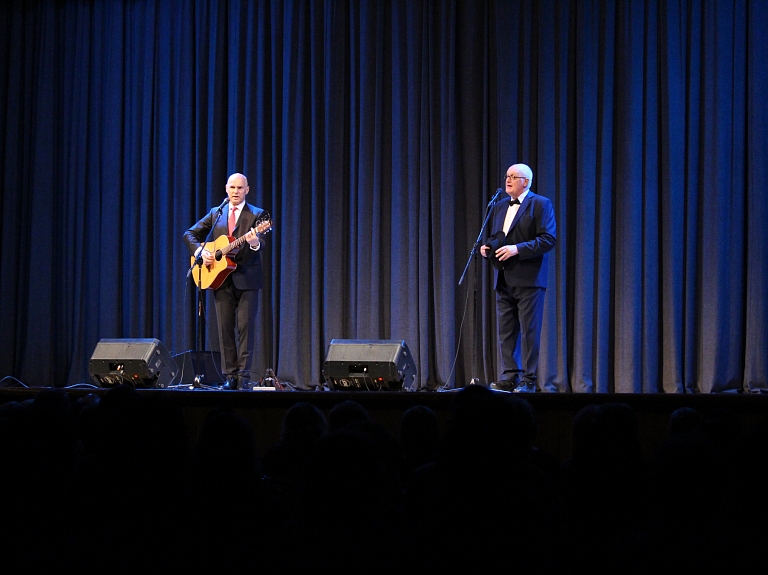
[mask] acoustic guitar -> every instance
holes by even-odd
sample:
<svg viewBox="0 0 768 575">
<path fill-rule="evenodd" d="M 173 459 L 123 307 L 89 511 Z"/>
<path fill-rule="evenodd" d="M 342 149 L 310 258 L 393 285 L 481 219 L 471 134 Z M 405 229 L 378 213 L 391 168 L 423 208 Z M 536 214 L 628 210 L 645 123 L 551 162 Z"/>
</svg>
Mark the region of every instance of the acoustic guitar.
<svg viewBox="0 0 768 575">
<path fill-rule="evenodd" d="M 212 265 L 202 265 L 200 269 L 194 269 L 192 276 L 196 285 L 202 289 L 217 289 L 232 272 L 236 269 L 237 265 L 229 256 L 233 256 L 237 254 L 240 248 L 246 241 L 245 234 L 236 240 L 233 236 L 221 235 L 215 241 L 206 243 L 203 248 L 214 254 L 215 259 Z M 265 219 L 259 221 L 253 229 L 257 234 L 265 234 L 272 230 L 272 219 Z M 195 266 L 195 256 L 191 257 L 191 265 Z"/>
</svg>

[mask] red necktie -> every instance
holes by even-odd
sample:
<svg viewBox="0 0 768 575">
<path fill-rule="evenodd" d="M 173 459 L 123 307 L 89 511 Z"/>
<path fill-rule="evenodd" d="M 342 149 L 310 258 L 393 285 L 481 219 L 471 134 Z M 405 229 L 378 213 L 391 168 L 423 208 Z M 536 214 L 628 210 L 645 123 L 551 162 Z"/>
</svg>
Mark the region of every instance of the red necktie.
<svg viewBox="0 0 768 575">
<path fill-rule="evenodd" d="M 236 213 L 237 207 L 233 207 L 230 211 L 230 214 L 228 222 L 229 233 L 230 237 L 233 233 L 236 225 Z"/>
</svg>

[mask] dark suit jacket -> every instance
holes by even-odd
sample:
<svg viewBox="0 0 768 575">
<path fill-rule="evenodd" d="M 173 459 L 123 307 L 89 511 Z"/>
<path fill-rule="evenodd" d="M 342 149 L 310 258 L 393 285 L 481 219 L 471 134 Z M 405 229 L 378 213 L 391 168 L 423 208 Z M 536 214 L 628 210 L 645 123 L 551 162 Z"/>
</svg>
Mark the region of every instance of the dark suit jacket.
<svg viewBox="0 0 768 575">
<path fill-rule="evenodd" d="M 255 251 L 246 243 L 241 246 L 238 253 L 232 258 L 238 267 L 230 274 L 235 287 L 242 290 L 262 289 L 263 285 L 263 275 L 260 255 L 265 246 L 265 241 L 262 235 L 260 249 Z M 227 221 L 229 206 L 228 203 L 216 222 L 219 208 L 214 208 L 193 226 L 184 233 L 183 238 L 192 256 L 207 237 L 215 221 L 216 223 L 209 241 L 213 241 L 221 235 L 228 235 Z M 238 220 L 233 236 L 238 238 L 247 233 L 251 228 L 256 226 L 260 218 L 267 216 L 266 211 L 246 203 Z"/>
<path fill-rule="evenodd" d="M 509 204 L 509 196 L 499 201 L 493 206 L 490 221 L 490 236 L 496 236 L 507 245 L 517 245 L 519 254 L 503 262 L 498 262 L 499 267 L 494 266 L 494 288 L 497 284 L 499 272 L 503 270 L 505 280 L 508 286 L 537 287 L 547 287 L 547 253 L 554 248 L 556 241 L 556 226 L 553 207 L 549 199 L 529 191 L 518 210 L 507 234 L 503 235 L 503 226 Z M 487 243 L 493 247 L 493 242 Z"/>
</svg>

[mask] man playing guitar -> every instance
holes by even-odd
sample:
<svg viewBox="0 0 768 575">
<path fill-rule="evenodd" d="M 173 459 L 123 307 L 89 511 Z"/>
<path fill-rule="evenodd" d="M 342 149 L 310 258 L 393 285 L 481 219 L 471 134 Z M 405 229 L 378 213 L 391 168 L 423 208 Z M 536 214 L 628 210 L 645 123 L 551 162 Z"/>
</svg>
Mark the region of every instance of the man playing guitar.
<svg viewBox="0 0 768 575">
<path fill-rule="evenodd" d="M 184 241 L 198 265 L 202 264 L 202 270 L 194 269 L 192 273 L 197 283 L 197 273 L 204 273 L 208 276 L 200 285 L 214 289 L 214 300 L 217 317 L 222 373 L 226 379 L 224 389 L 246 389 L 250 380 L 254 353 L 259 290 L 263 287 L 263 274 L 260 254 L 264 247 L 264 239 L 261 234 L 272 228 L 265 210 L 246 203 L 245 199 L 250 190 L 244 174 L 236 173 L 229 177 L 226 188 L 228 202 L 212 209 L 183 235 Z M 211 232 L 217 241 L 202 245 Z"/>
</svg>

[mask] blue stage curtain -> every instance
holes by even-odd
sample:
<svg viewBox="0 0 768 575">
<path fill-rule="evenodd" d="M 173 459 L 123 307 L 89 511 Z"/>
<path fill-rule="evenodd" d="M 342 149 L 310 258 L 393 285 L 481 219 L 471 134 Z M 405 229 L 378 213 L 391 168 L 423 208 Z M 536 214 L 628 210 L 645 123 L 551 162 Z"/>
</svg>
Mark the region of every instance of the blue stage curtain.
<svg viewBox="0 0 768 575">
<path fill-rule="evenodd" d="M 494 301 L 488 264 L 473 259 L 459 284 L 490 199 L 509 165 L 524 161 L 534 170 L 533 190 L 555 202 L 559 241 L 550 259 L 539 381 L 548 391 L 673 393 L 768 389 L 768 160 L 768 57 L 768 4 L 762 0 L 667 1 L 513 0 L 228 1 L 222 0 L 13 0 L 0 5 L 0 158 L 2 249 L 0 257 L 0 376 L 12 375 L 30 385 L 66 385 L 88 380 L 87 361 L 100 337 L 156 337 L 175 354 L 195 347 L 195 289 L 186 275 L 190 258 L 180 238 L 184 230 L 224 198 L 227 175 L 238 170 L 250 179 L 249 201 L 271 212 L 275 224 L 263 256 L 268 282 L 260 302 L 258 369 L 274 368 L 281 378 L 304 386 L 318 382 L 331 338 L 406 340 L 423 380 L 432 388 L 462 386 L 473 377 L 492 382 L 497 374 Z M 213 306 L 207 305 L 208 347 L 216 349 Z"/>
</svg>

